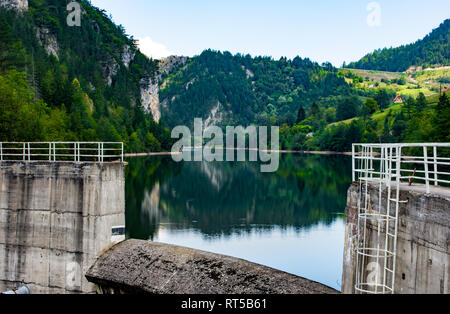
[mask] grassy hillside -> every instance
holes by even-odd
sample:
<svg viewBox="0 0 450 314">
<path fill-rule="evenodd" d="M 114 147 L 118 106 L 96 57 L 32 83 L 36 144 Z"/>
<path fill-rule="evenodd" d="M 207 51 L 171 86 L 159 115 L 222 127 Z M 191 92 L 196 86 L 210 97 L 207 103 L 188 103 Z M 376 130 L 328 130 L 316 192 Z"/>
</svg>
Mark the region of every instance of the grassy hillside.
<svg viewBox="0 0 450 314">
<path fill-rule="evenodd" d="M 390 72 L 369 70 L 353 69 L 339 69 L 339 74 L 346 78 L 347 83 L 356 89 L 366 93 L 372 90 L 387 89 L 396 94 L 406 97 L 417 97 L 421 92 L 427 96 L 438 94 L 441 89 L 450 83 L 450 67 L 443 67 L 445 68 L 429 69 L 422 71 L 400 72 Z"/>
<path fill-rule="evenodd" d="M 406 103 L 399 103 L 397 104 L 392 104 L 384 110 L 380 110 L 374 113 L 370 117 L 370 119 L 378 123 L 382 121 L 390 114 L 396 114 L 400 112 L 405 109 Z M 426 97 L 427 103 L 427 109 L 433 110 L 436 106 L 439 100 L 439 94 L 437 93 L 430 96 Z M 326 127 L 332 127 L 337 125 L 341 123 L 347 124 L 347 125 L 357 119 L 357 117 L 345 120 L 331 123 Z M 450 97 L 450 90 L 445 93 Z"/>
</svg>

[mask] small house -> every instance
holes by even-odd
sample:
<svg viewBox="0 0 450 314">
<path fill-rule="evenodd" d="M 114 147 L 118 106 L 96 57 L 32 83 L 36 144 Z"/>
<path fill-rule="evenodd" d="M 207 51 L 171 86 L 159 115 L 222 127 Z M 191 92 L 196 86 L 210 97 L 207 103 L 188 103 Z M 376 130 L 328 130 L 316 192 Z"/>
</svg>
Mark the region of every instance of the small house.
<svg viewBox="0 0 450 314">
<path fill-rule="evenodd" d="M 401 95 L 397 95 L 395 99 L 394 100 L 394 104 L 404 103 L 403 102 L 403 100 Z"/>
</svg>

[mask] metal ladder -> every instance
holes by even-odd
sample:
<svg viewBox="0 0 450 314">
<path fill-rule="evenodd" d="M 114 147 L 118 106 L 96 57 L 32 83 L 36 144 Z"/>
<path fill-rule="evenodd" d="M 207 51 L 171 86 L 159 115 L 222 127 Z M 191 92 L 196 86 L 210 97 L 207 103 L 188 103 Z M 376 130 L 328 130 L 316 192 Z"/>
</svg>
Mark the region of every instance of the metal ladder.
<svg viewBox="0 0 450 314">
<path fill-rule="evenodd" d="M 401 146 L 381 146 L 380 158 L 374 157 L 374 147 L 364 147 L 360 161 L 361 175 L 359 179 L 359 185 L 357 238 L 355 247 L 356 261 L 356 275 L 355 292 L 369 294 L 393 294 L 395 290 L 395 271 L 397 252 L 398 219 L 400 206 Z M 375 199 L 372 203 L 370 190 L 375 188 L 378 184 L 378 208 L 376 210 Z M 386 193 L 386 204 L 383 204 L 383 193 Z M 395 191 L 392 190 L 395 185 Z"/>
</svg>

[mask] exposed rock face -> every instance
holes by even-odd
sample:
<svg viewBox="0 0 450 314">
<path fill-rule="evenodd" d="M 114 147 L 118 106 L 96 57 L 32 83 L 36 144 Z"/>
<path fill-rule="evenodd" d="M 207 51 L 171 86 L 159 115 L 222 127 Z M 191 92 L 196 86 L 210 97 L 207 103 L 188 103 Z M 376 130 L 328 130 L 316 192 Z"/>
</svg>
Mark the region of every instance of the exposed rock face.
<svg viewBox="0 0 450 314">
<path fill-rule="evenodd" d="M 165 74 L 169 73 L 175 68 L 183 65 L 187 63 L 188 57 L 172 56 L 167 57 L 167 58 L 160 61 L 159 66 L 161 74 L 165 73 Z"/>
<path fill-rule="evenodd" d="M 128 69 L 131 63 L 134 59 L 136 52 L 129 46 L 125 44 L 122 51 L 118 57 L 117 61 L 113 56 L 103 63 L 103 70 L 104 76 L 109 87 L 112 85 L 113 79 L 117 74 L 120 67 L 119 62 L 121 61 L 126 68 Z"/>
<path fill-rule="evenodd" d="M 145 111 L 151 112 L 155 121 L 159 122 L 161 118 L 161 109 L 159 95 L 159 86 L 164 84 L 167 82 L 162 80 L 162 75 L 170 73 L 174 68 L 184 65 L 188 59 L 187 57 L 169 56 L 168 58 L 164 59 L 159 62 L 159 75 L 153 80 L 145 79 L 141 81 L 141 103 Z"/>
<path fill-rule="evenodd" d="M 56 37 L 55 35 L 50 33 L 49 29 L 45 28 L 37 28 L 36 31 L 36 36 L 39 42 L 44 48 L 48 55 L 52 55 L 58 58 L 59 48 Z"/>
<path fill-rule="evenodd" d="M 254 78 L 254 73 L 250 70 L 245 68 L 245 66 L 242 66 L 242 68 L 246 73 L 247 79 Z"/>
<path fill-rule="evenodd" d="M 128 68 L 129 68 L 130 63 L 134 60 L 135 55 L 135 51 L 134 51 L 127 45 L 125 45 L 123 51 L 121 58 L 123 63 L 127 69 Z"/>
<path fill-rule="evenodd" d="M 146 293 L 157 294 L 336 294 L 338 291 L 313 281 L 260 265 L 236 258 L 165 244 L 153 243 L 148 241 L 128 240 L 118 244 L 105 252 L 89 270 L 86 275 L 87 280 L 100 286 L 102 292 Z"/>
<path fill-rule="evenodd" d="M 111 86 L 113 81 L 113 77 L 116 76 L 117 73 L 119 69 L 119 65 L 115 59 L 113 58 L 109 58 L 109 60 L 105 61 L 102 66 L 103 66 L 103 72 L 106 82 L 109 85 L 107 86 Z"/>
<path fill-rule="evenodd" d="M 221 111 L 221 106 L 219 102 L 218 102 L 216 106 L 212 108 L 210 114 L 206 120 L 205 121 L 205 128 L 212 126 L 214 126 L 223 121 L 223 111 Z"/>
<path fill-rule="evenodd" d="M 154 80 L 141 80 L 141 103 L 143 107 L 146 112 L 151 112 L 155 121 L 158 122 L 160 121 L 161 115 L 159 100 L 159 86 L 158 79 Z"/>
<path fill-rule="evenodd" d="M 0 6 L 3 6 L 12 9 L 17 10 L 21 10 L 28 9 L 28 0 L 0 0 Z"/>
</svg>

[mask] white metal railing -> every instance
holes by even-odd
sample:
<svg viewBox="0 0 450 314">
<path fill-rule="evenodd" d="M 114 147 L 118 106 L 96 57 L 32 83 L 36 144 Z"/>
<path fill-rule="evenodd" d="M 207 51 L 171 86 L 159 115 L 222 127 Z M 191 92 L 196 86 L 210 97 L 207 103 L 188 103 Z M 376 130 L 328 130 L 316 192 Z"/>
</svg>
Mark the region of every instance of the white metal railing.
<svg viewBox="0 0 450 314">
<path fill-rule="evenodd" d="M 124 144 L 117 142 L 0 142 L 0 161 L 49 161 L 94 162 L 111 162 L 118 161 L 123 162 L 124 158 Z"/>
<path fill-rule="evenodd" d="M 431 185 L 438 186 L 444 186 L 450 184 L 450 157 L 450 143 L 427 143 L 425 144 L 354 144 L 352 150 L 352 162 L 353 182 L 359 182 L 358 216 L 357 236 L 355 248 L 356 258 L 356 276 L 355 291 L 359 293 L 384 294 L 395 293 L 398 222 L 400 204 L 407 202 L 400 199 L 400 187 L 405 180 L 407 184 L 412 185 L 414 180 L 423 183 L 424 192 L 430 193 Z M 370 190 L 378 187 L 378 196 L 372 201 Z M 370 233 L 370 229 L 377 234 Z"/>
<path fill-rule="evenodd" d="M 450 184 L 450 143 L 407 143 L 403 144 L 354 144 L 352 152 L 353 158 L 352 166 L 353 170 L 353 182 L 358 181 L 360 177 L 367 173 L 372 177 L 379 174 L 379 163 L 381 160 L 381 152 L 386 149 L 393 150 L 399 150 L 400 166 L 400 182 L 408 179 L 408 182 L 417 181 L 424 184 L 427 193 L 430 193 L 430 188 L 432 185 L 437 186 L 445 186 Z M 378 168 L 374 169 L 373 168 L 378 162 Z M 365 167 L 368 160 L 369 168 Z M 384 169 L 387 171 L 393 169 Z M 384 174 L 387 179 L 386 173 Z"/>
</svg>

